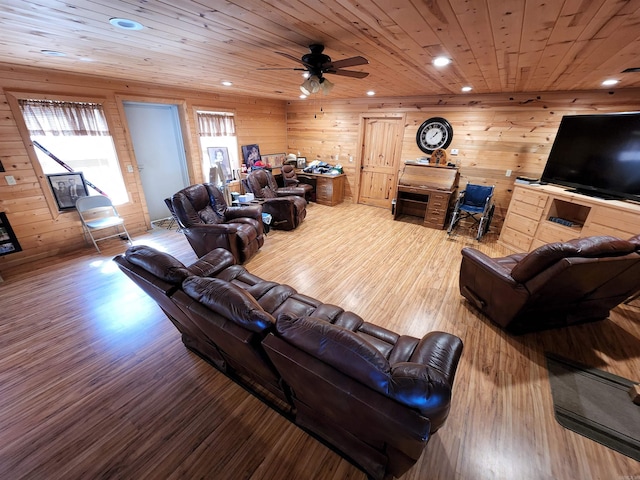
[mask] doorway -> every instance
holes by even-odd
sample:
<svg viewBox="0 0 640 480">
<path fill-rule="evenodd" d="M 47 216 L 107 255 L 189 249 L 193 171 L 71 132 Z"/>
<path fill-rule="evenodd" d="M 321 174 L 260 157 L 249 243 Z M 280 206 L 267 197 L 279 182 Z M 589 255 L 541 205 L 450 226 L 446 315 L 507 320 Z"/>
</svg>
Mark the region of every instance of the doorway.
<svg viewBox="0 0 640 480">
<path fill-rule="evenodd" d="M 366 117 L 362 119 L 363 124 L 361 141 L 362 149 L 360 157 L 360 172 L 358 180 L 358 203 L 386 208 L 391 208 L 393 197 L 396 188 L 398 168 L 400 161 L 404 128 L 404 117 Z"/>
<path fill-rule="evenodd" d="M 164 200 L 190 184 L 189 180 L 184 146 L 177 105 L 160 104 L 124 101 L 123 104 L 150 219 L 152 222 L 169 217 L 170 213 Z"/>
</svg>

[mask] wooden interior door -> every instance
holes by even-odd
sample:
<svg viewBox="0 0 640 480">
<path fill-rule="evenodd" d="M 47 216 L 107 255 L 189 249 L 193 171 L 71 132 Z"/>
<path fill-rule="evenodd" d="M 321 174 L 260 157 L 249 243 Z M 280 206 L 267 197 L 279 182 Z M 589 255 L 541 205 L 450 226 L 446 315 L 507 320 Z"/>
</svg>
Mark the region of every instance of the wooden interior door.
<svg viewBox="0 0 640 480">
<path fill-rule="evenodd" d="M 391 208 L 391 203 L 396 189 L 398 166 L 400 161 L 404 123 L 404 119 L 400 117 L 386 117 L 382 118 L 364 118 L 363 121 L 360 163 L 360 169 L 358 195 L 358 203 L 387 208 Z"/>
</svg>

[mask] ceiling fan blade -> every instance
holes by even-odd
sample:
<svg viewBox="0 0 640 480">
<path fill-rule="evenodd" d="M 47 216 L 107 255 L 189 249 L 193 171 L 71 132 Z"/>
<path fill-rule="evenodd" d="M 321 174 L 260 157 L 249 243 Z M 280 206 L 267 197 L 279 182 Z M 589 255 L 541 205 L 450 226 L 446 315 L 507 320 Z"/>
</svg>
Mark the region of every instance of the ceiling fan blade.
<svg viewBox="0 0 640 480">
<path fill-rule="evenodd" d="M 275 53 L 285 57 L 287 58 L 303 65 L 308 69 L 308 68 L 312 68 L 312 65 L 309 64 L 294 56 L 287 53 L 281 52 L 275 52 Z"/>
<path fill-rule="evenodd" d="M 281 70 L 300 71 L 307 71 L 307 69 L 305 68 L 292 68 L 278 67 L 275 67 L 271 68 L 256 68 L 256 70 Z"/>
<path fill-rule="evenodd" d="M 341 60 L 331 62 L 327 67 L 333 69 L 355 66 L 364 65 L 369 63 L 367 59 L 361 56 L 353 57 Z"/>
<path fill-rule="evenodd" d="M 366 77 L 370 74 L 367 72 L 351 71 L 347 70 L 335 69 L 336 70 L 332 69 L 324 72 L 325 73 L 334 74 L 348 77 L 357 78 L 361 79 Z"/>
</svg>

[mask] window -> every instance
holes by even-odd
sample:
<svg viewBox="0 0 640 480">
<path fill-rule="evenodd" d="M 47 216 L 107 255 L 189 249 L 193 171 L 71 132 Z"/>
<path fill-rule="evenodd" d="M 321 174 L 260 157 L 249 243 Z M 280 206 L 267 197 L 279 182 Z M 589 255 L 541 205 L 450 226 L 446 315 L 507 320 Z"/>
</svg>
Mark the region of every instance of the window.
<svg viewBox="0 0 640 480">
<path fill-rule="evenodd" d="M 206 180 L 215 183 L 229 182 L 236 179 L 239 166 L 237 140 L 233 113 L 197 111 L 198 126 L 203 162 L 203 173 Z M 222 165 L 217 165 L 222 167 L 218 178 L 212 178 L 215 174 L 212 168 L 216 166 L 216 158 L 220 158 Z"/>
<path fill-rule="evenodd" d="M 82 172 L 85 179 L 109 196 L 114 204 L 121 204 L 129 201 L 114 145 L 101 105 L 96 103 L 78 102 L 66 102 L 46 100 L 18 100 L 21 110 L 43 172 L 47 174 L 64 173 L 69 171 Z M 95 195 L 101 193 L 89 186 L 89 195 Z M 37 146 L 42 146 L 49 154 Z"/>
</svg>

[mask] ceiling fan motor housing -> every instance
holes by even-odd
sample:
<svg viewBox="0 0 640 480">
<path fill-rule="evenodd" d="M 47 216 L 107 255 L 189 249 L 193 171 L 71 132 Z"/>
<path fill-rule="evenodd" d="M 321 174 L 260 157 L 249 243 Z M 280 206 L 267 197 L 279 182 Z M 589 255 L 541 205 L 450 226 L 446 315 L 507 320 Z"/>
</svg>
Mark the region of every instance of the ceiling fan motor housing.
<svg viewBox="0 0 640 480">
<path fill-rule="evenodd" d="M 321 78 L 324 71 L 323 66 L 331 63 L 331 58 L 323 53 L 324 45 L 314 44 L 309 46 L 311 52 L 302 56 L 302 61 L 308 69 L 311 75 L 315 75 L 320 78 Z"/>
</svg>

